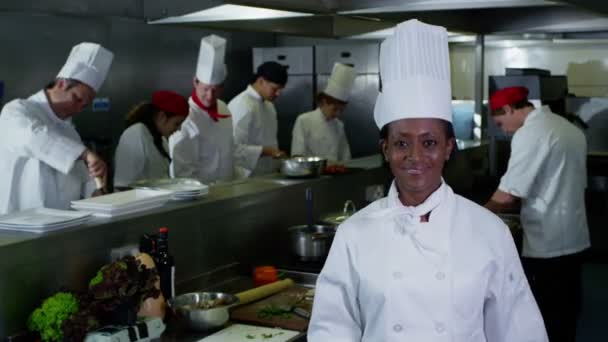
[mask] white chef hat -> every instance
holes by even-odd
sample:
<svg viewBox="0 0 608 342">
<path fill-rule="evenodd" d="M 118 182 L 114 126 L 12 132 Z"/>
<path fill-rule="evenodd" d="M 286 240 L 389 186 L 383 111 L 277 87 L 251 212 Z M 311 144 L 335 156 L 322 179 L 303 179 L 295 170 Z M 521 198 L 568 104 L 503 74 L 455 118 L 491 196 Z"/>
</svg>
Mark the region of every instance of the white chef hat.
<svg viewBox="0 0 608 342">
<path fill-rule="evenodd" d="M 325 89 L 323 92 L 324 93 L 332 97 L 341 101 L 347 102 L 350 95 L 351 90 L 355 80 L 356 75 L 353 67 L 345 64 L 339 63 L 335 63 L 333 67 L 332 72 Z"/>
<path fill-rule="evenodd" d="M 73 47 L 65 64 L 57 75 L 57 78 L 74 79 L 86 84 L 98 92 L 106 77 L 113 59 L 113 53 L 96 43 L 83 42 Z"/>
<path fill-rule="evenodd" d="M 226 66 L 224 62 L 226 43 L 226 39 L 223 38 L 216 35 L 209 35 L 201 40 L 196 72 L 197 79 L 202 82 L 209 85 L 215 85 L 223 83 L 227 74 Z"/>
<path fill-rule="evenodd" d="M 398 25 L 393 34 L 381 44 L 380 57 L 380 66 L 382 85 L 382 91 L 377 98 L 374 110 L 374 116 L 377 126 L 381 128 L 388 123 L 396 120 L 408 118 L 437 118 L 452 122 L 450 70 L 447 34 L 447 30 L 443 27 L 426 24 L 416 20 L 409 20 Z"/>
</svg>

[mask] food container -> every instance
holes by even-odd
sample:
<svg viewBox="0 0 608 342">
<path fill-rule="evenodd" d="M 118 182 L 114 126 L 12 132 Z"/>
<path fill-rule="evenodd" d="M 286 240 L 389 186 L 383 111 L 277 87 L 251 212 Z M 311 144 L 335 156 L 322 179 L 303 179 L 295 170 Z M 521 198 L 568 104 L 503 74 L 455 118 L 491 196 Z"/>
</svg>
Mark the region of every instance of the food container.
<svg viewBox="0 0 608 342">
<path fill-rule="evenodd" d="M 334 238 L 336 230 L 334 226 L 323 224 L 316 224 L 314 225 L 302 225 L 290 227 L 288 230 L 289 231 L 292 245 L 292 250 L 295 255 L 304 260 L 323 260 L 327 255 Z"/>
<path fill-rule="evenodd" d="M 193 330 L 202 331 L 209 330 L 223 326 L 229 319 L 229 309 L 239 303 L 238 297 L 234 295 L 220 292 L 193 292 L 176 296 L 168 301 L 168 305 L 173 311 L 178 320 L 188 328 Z"/>
<path fill-rule="evenodd" d="M 356 212 L 356 208 L 354 202 L 348 199 L 344 204 L 343 210 L 339 212 L 329 214 L 321 217 L 321 222 L 325 224 L 331 225 L 337 228 L 343 222 L 351 216 Z"/>
<path fill-rule="evenodd" d="M 322 158 L 318 157 L 311 156 L 309 157 L 295 157 L 283 159 L 281 161 L 281 167 L 280 169 L 282 174 L 288 177 L 297 178 L 316 177 L 320 176 L 327 163 L 327 159 Z"/>
</svg>

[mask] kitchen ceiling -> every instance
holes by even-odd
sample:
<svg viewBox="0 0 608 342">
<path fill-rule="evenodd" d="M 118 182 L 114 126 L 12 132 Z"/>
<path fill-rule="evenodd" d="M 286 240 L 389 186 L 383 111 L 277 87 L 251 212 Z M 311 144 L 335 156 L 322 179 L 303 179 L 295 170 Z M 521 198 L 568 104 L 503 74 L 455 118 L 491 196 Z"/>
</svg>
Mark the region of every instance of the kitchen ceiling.
<svg viewBox="0 0 608 342">
<path fill-rule="evenodd" d="M 324 0 L 223 0 L 207 1 L 202 7 L 200 1 L 178 0 L 170 2 L 144 2 L 145 17 L 152 19 L 149 23 L 162 24 L 180 24 L 231 30 L 250 30 L 308 36 L 331 37 L 346 37 L 359 35 L 388 28 L 406 19 L 417 18 L 428 23 L 446 26 L 450 31 L 466 33 L 501 34 L 540 32 L 560 33 L 567 32 L 589 32 L 608 31 L 608 1 L 577 0 L 559 1 L 531 0 Z M 236 20 L 230 19 L 209 21 L 192 19 L 192 15 L 188 18 L 182 15 L 207 9 L 226 4 L 259 7 L 312 14 L 308 16 L 289 18 Z"/>
<path fill-rule="evenodd" d="M 587 33 L 608 32 L 608 1 L 602 0 L 386 0 L 175 0 L 106 0 L 102 2 L 95 0 L 56 0 L 50 1 L 28 0 L 2 0 L 0 4 L 0 12 L 24 11 L 51 14 L 79 16 L 115 16 L 142 19 L 151 23 L 198 26 L 229 30 L 242 30 L 322 37 L 348 37 L 389 28 L 402 21 L 412 18 L 447 27 L 450 31 L 467 33 L 502 34 L 538 32 L 559 33 Z M 309 14 L 309 16 L 255 20 L 250 18 L 243 20 L 197 21 L 182 16 L 223 5 L 242 5 Z"/>
</svg>

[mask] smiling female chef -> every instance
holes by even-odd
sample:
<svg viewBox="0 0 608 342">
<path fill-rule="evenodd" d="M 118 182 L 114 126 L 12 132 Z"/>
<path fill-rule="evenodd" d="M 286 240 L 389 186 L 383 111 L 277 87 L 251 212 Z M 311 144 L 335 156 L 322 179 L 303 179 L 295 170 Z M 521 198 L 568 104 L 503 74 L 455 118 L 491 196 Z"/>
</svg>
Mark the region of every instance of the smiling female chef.
<svg viewBox="0 0 608 342">
<path fill-rule="evenodd" d="M 447 32 L 444 28 L 411 20 L 397 26 L 394 34 L 381 45 L 380 64 L 383 89 L 377 100 L 374 112 L 375 120 L 381 131 L 383 153 L 395 178 L 387 197 L 376 201 L 347 220 L 338 229 L 327 260 L 317 282 L 313 311 L 308 333 L 308 341 L 411 341 L 492 342 L 547 341 L 544 325 L 524 274 L 509 230 L 500 219 L 482 207 L 455 194 L 441 179 L 443 167 L 454 145 L 451 122 L 452 114 Z"/>
</svg>

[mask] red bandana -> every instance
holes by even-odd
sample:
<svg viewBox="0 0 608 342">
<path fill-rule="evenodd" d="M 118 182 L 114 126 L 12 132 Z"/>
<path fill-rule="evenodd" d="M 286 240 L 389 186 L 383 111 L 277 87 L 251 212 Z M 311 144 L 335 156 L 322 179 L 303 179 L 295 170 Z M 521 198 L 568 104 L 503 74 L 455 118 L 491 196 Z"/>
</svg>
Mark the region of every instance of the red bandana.
<svg viewBox="0 0 608 342">
<path fill-rule="evenodd" d="M 218 122 L 220 118 L 221 119 L 228 118 L 232 116 L 230 115 L 224 114 L 220 114 L 218 111 L 217 100 L 213 106 L 209 107 L 206 106 L 201 102 L 196 93 L 196 90 L 193 90 L 191 97 L 196 104 L 203 110 L 208 114 L 213 121 Z"/>
</svg>

